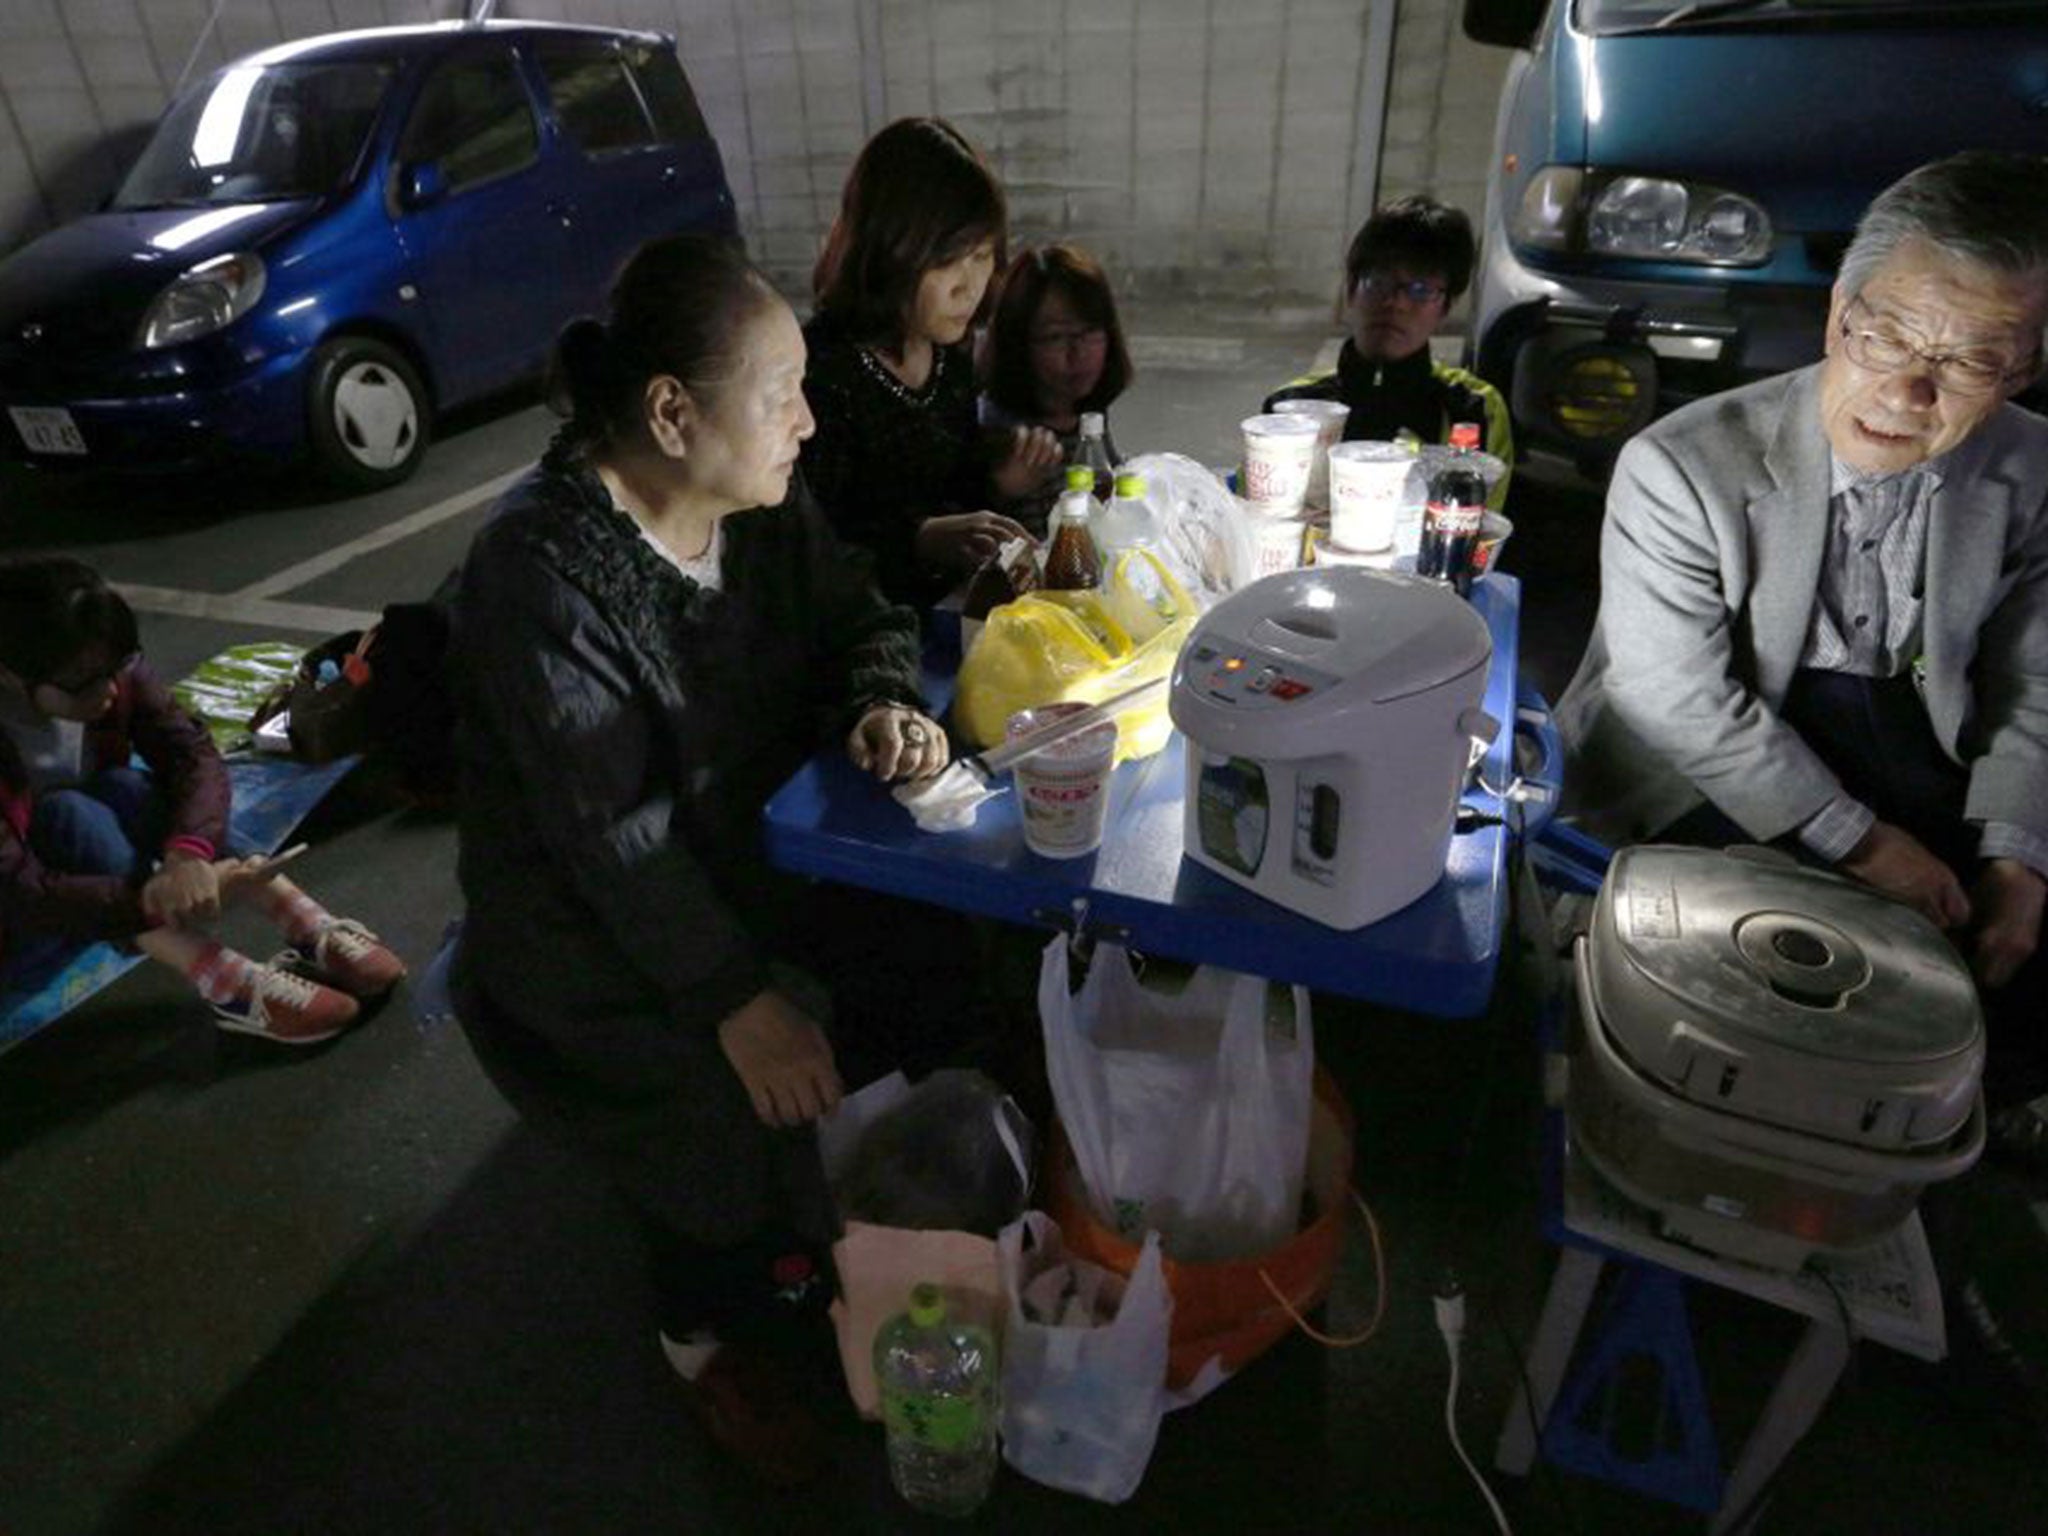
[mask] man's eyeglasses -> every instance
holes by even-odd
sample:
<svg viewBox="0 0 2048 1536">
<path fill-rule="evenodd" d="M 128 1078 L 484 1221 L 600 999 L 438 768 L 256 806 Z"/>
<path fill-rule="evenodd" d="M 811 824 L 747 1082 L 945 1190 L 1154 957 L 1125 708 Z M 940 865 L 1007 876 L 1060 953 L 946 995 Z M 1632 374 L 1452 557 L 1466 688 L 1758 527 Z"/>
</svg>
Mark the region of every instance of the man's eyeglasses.
<svg viewBox="0 0 2048 1536">
<path fill-rule="evenodd" d="M 84 677 L 53 677 L 45 680 L 45 685 L 69 696 L 80 697 L 93 693 L 119 677 L 140 660 L 142 653 L 138 650 L 127 655 L 111 668 L 98 670 Z"/>
<path fill-rule="evenodd" d="M 1442 299 L 1447 295 L 1447 285 L 1421 278 L 1404 278 L 1392 273 L 1368 272 L 1359 280 L 1358 289 L 1367 296 L 1376 299 L 1399 298 L 1418 306 Z"/>
<path fill-rule="evenodd" d="M 1958 396 L 1981 396 L 2031 369 L 2032 357 L 2016 363 L 1977 353 L 1950 353 L 1925 350 L 1889 329 L 1851 323 L 1846 311 L 1839 330 L 1847 357 L 1858 366 L 1877 373 L 1893 373 L 1916 363 L 1923 365 L 1940 390 Z M 1875 322 L 1878 318 L 1860 298 L 1852 301 L 1850 309 L 1859 308 Z"/>
<path fill-rule="evenodd" d="M 1030 335 L 1029 343 L 1034 349 L 1048 351 L 1062 351 L 1074 349 L 1087 349 L 1106 343 L 1106 331 L 1103 326 L 1052 329 Z"/>
</svg>

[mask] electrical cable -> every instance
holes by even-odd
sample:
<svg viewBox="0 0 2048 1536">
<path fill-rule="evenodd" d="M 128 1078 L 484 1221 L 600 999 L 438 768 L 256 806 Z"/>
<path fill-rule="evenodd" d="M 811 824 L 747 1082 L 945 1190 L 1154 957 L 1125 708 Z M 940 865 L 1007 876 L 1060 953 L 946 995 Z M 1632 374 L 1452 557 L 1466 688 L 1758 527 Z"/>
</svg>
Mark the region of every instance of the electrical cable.
<svg viewBox="0 0 2048 1536">
<path fill-rule="evenodd" d="M 1502 1506 L 1464 1447 L 1457 1424 L 1456 1409 L 1461 1377 L 1461 1344 L 1464 1327 L 1464 1294 L 1453 1277 L 1443 1283 L 1433 1301 L 1437 1328 L 1447 1350 L 1449 1374 L 1444 1413 L 1446 1431 L 1455 1454 L 1484 1499 L 1502 1536 L 1513 1536 L 1512 1527 Z"/>
</svg>

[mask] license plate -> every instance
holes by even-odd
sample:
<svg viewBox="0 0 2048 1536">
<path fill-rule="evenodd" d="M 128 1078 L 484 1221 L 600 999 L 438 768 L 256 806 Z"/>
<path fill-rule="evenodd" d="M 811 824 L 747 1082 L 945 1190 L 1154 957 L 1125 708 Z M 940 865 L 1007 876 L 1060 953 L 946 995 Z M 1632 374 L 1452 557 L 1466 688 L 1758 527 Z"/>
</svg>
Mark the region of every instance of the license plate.
<svg viewBox="0 0 2048 1536">
<path fill-rule="evenodd" d="M 87 446 L 69 411 L 62 408 L 30 407 L 9 407 L 9 414 L 26 447 L 33 452 L 49 454 L 86 455 Z"/>
</svg>

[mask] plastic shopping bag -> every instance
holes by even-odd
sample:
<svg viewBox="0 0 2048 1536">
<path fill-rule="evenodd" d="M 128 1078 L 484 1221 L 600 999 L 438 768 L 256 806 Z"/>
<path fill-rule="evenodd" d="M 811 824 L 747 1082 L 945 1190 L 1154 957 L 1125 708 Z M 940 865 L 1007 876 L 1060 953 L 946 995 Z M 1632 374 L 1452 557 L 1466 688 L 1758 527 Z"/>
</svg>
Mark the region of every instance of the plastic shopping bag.
<svg viewBox="0 0 2048 1536">
<path fill-rule="evenodd" d="M 970 744 L 982 749 L 1002 742 L 1012 713 L 1060 701 L 1094 703 L 1169 673 L 1197 615 L 1197 607 L 1163 562 L 1150 552 L 1136 549 L 1113 562 L 1106 587 L 1090 592 L 1034 592 L 992 609 L 962 660 L 953 706 L 953 721 Z M 1172 731 L 1164 697 L 1118 716 L 1117 762 L 1145 757 L 1162 749 Z"/>
<path fill-rule="evenodd" d="M 1134 1494 L 1149 1462 L 1163 1413 L 1171 1310 L 1157 1234 L 1148 1234 L 1140 1258 L 1128 1278 L 1068 1255 L 1058 1226 L 1042 1212 L 1028 1212 L 1002 1232 L 998 1247 L 1008 1314 L 1003 1347 L 1003 1456 L 1011 1466 L 1042 1484 L 1117 1504 Z"/>
<path fill-rule="evenodd" d="M 1361 1204 L 1352 1188 L 1354 1121 L 1333 1078 L 1318 1070 L 1308 1153 L 1307 1208 L 1300 1231 L 1268 1252 L 1215 1262 L 1186 1262 L 1167 1257 L 1162 1265 L 1172 1302 L 1167 1377 L 1169 1412 L 1201 1399 L 1302 1324 L 1302 1317 L 1326 1299 L 1344 1250 L 1347 1209 Z M 1044 1207 L 1060 1227 L 1069 1255 L 1121 1274 L 1133 1274 L 1143 1254 L 1138 1246 L 1096 1219 L 1065 1138 L 1056 1124 L 1052 1129 L 1043 1196 Z M 1381 1278 L 1373 1321 L 1355 1338 L 1319 1341 L 1351 1347 L 1370 1339 L 1384 1307 L 1384 1266 L 1372 1220 L 1365 1227 L 1373 1237 L 1374 1268 Z"/>
<path fill-rule="evenodd" d="M 1070 993 L 1068 943 L 1062 935 L 1046 947 L 1040 975 L 1040 1014 L 1053 1099 L 1096 1216 L 1126 1238 L 1157 1228 L 1171 1257 L 1184 1262 L 1229 1259 L 1267 1251 L 1292 1238 L 1299 1226 L 1310 1130 L 1314 1061 L 1307 989 L 1293 987 L 1290 1019 L 1270 1027 L 1266 1017 L 1267 981 L 1207 966 L 1199 968 L 1177 996 L 1141 988 L 1122 949 L 1099 944 L 1080 992 Z"/>
<path fill-rule="evenodd" d="M 850 1397 L 864 1418 L 879 1417 L 879 1393 L 873 1372 L 873 1342 L 878 1329 L 906 1306 L 913 1285 L 935 1282 L 945 1294 L 949 1312 L 1000 1333 L 1004 1311 L 994 1237 L 953 1227 L 933 1229 L 858 1219 L 846 1201 L 893 1218 L 965 1221 L 1009 1201 L 988 1227 L 992 1233 L 1022 1209 L 1029 1187 L 1033 1138 L 1029 1123 L 995 1084 L 977 1074 L 939 1071 L 912 1087 L 898 1071 L 848 1096 L 819 1124 L 819 1154 L 846 1221 L 832 1252 L 841 1290 L 830 1311 Z M 930 1136 L 932 1107 L 953 1107 L 958 1123 L 942 1147 Z M 981 1167 L 958 1167 L 963 1156 Z"/>
<path fill-rule="evenodd" d="M 1215 473 L 1194 460 L 1175 453 L 1151 453 L 1128 461 L 1122 468 L 1142 476 L 1160 524 L 1167 567 L 1202 610 L 1258 577 L 1258 552 L 1252 524 L 1245 517 L 1239 501 Z"/>
</svg>

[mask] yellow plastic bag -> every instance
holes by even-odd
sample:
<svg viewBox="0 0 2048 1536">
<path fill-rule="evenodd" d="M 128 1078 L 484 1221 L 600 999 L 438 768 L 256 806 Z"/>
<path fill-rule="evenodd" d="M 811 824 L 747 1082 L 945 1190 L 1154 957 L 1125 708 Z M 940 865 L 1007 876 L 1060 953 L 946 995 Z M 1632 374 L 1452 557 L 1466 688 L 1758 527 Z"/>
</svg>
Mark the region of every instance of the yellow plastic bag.
<svg viewBox="0 0 2048 1536">
<path fill-rule="evenodd" d="M 1180 583 L 1148 549 L 1122 551 L 1112 563 L 1102 588 L 1091 592 L 1035 592 L 992 610 L 961 665 L 953 708 L 955 726 L 978 749 L 1001 742 L 1012 712 L 1060 701 L 1093 703 L 1169 672 L 1196 618 L 1196 607 Z M 1164 697 L 1118 717 L 1117 762 L 1151 755 L 1163 747 L 1172 729 Z"/>
</svg>

